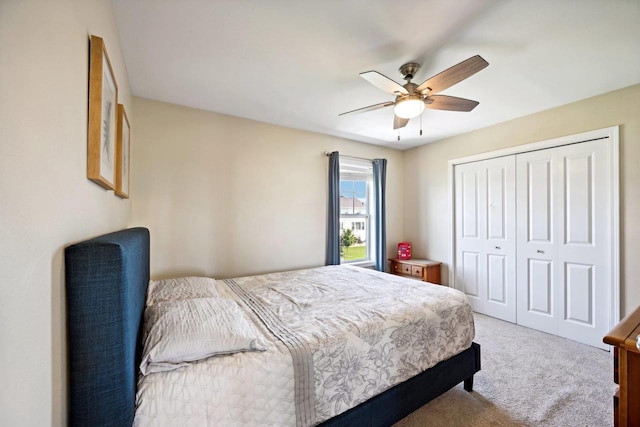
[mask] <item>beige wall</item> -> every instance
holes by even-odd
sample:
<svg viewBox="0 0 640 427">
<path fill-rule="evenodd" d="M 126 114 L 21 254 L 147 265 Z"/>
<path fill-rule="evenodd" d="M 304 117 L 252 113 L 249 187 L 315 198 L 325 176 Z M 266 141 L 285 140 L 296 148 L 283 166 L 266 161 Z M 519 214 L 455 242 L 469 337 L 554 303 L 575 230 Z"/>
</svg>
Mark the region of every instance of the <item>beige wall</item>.
<svg viewBox="0 0 640 427">
<path fill-rule="evenodd" d="M 134 97 L 136 141 L 133 145 L 132 188 L 133 223 L 150 227 L 152 239 L 152 277 L 162 277 L 189 274 L 201 274 L 222 278 L 257 273 L 324 265 L 325 258 L 327 181 L 327 159 L 323 152 L 338 150 L 341 154 L 371 158 L 388 158 L 387 174 L 388 236 L 389 248 L 402 237 L 403 224 L 402 205 L 403 155 L 398 151 L 326 136 Z"/>
<path fill-rule="evenodd" d="M 130 217 L 130 205 L 86 179 L 86 149 L 88 82 L 88 37 L 91 32 L 105 39 L 120 89 L 120 102 L 124 102 L 131 118 L 132 112 L 126 71 L 122 60 L 110 0 L 67 1 L 0 0 L 0 426 L 66 426 L 67 382 L 66 328 L 63 248 L 74 241 L 125 227 Z"/>
<path fill-rule="evenodd" d="M 620 185 L 621 241 L 621 312 L 624 316 L 640 304 L 640 287 L 634 280 L 640 276 L 640 264 L 634 259 L 640 252 L 640 225 L 635 219 L 640 211 L 640 84 L 631 87 L 535 114 L 427 145 L 405 152 L 405 236 L 413 243 L 414 251 L 418 254 L 450 264 L 450 218 L 448 210 L 449 192 L 448 160 L 519 145 L 616 125 L 620 125 Z M 446 280 L 448 273 L 446 268 L 443 272 Z M 409 193 L 416 197 L 408 197 Z"/>
</svg>

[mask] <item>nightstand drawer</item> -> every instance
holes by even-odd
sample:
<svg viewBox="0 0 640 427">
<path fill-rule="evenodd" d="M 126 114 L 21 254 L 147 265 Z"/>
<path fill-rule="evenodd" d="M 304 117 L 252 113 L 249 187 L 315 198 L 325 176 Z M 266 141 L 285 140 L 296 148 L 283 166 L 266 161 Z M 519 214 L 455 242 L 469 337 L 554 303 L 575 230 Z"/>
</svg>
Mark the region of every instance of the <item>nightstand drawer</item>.
<svg viewBox="0 0 640 427">
<path fill-rule="evenodd" d="M 402 264 L 401 266 L 401 270 L 403 274 L 407 274 L 410 275 L 412 274 L 411 267 L 411 266 L 406 264 Z"/>
<path fill-rule="evenodd" d="M 423 268 L 425 267 L 419 266 L 411 266 L 411 275 L 414 276 L 422 278 L 423 276 Z"/>
</svg>

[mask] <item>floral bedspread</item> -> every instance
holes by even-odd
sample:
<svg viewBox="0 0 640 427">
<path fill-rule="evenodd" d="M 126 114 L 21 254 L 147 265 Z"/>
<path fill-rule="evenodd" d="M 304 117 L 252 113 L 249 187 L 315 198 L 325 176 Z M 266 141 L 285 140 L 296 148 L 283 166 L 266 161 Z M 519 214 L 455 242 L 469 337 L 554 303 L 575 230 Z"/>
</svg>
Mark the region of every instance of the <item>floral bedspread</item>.
<svg viewBox="0 0 640 427">
<path fill-rule="evenodd" d="M 261 306 L 270 312 L 275 319 L 287 328 L 289 334 L 305 343 L 299 352 L 311 354 L 308 362 L 313 365 L 297 369 L 310 373 L 314 387 L 296 386 L 296 411 L 312 411 L 297 419 L 321 422 L 338 414 L 470 347 L 475 332 L 472 311 L 463 293 L 453 289 L 366 269 L 343 265 L 246 277 L 226 281 L 230 293 L 237 292 L 238 286 L 253 301 L 250 305 Z"/>
</svg>

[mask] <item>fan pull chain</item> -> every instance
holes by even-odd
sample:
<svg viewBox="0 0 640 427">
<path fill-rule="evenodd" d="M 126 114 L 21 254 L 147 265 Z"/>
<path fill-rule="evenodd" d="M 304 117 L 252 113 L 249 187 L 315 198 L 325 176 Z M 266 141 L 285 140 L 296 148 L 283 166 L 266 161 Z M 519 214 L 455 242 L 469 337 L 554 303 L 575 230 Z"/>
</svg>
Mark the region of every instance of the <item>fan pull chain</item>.
<svg viewBox="0 0 640 427">
<path fill-rule="evenodd" d="M 422 136 L 422 113 L 420 116 L 420 136 Z"/>
<path fill-rule="evenodd" d="M 398 133 L 397 140 L 400 141 L 400 129 L 398 129 Z"/>
</svg>

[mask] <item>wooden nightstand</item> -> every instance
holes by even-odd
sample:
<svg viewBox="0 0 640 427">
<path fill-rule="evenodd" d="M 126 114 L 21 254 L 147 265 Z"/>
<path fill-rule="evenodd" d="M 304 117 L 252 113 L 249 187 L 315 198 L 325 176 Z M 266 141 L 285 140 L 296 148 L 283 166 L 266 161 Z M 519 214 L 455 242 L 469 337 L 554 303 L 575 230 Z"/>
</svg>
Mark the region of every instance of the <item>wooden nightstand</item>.
<svg viewBox="0 0 640 427">
<path fill-rule="evenodd" d="M 441 262 L 421 259 L 402 260 L 400 259 L 389 259 L 390 265 L 390 273 L 398 275 L 418 279 L 423 281 L 437 284 L 441 284 Z"/>
</svg>

